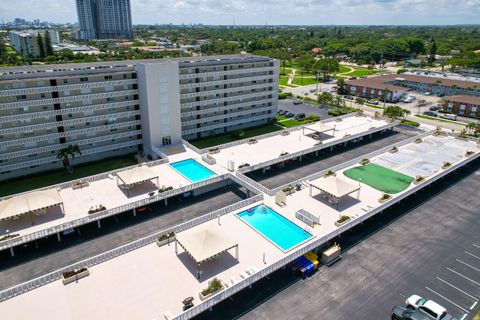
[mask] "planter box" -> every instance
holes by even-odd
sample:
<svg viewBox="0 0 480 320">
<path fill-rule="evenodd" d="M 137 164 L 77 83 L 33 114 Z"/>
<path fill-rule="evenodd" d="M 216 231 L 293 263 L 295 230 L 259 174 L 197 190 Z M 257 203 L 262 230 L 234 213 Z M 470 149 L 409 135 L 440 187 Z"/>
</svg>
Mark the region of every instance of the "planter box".
<svg viewBox="0 0 480 320">
<path fill-rule="evenodd" d="M 81 272 L 76 274 L 76 275 L 66 278 L 62 278 L 62 281 L 64 285 L 71 283 L 88 276 L 90 275 L 90 271 L 88 269 L 86 270 Z"/>
<path fill-rule="evenodd" d="M 423 179 L 419 181 L 415 180 L 414 179 L 413 184 L 417 185 L 422 183 L 426 180 L 424 179 Z"/>
<path fill-rule="evenodd" d="M 223 290 L 224 290 L 224 286 L 222 284 L 222 288 L 220 288 L 220 289 L 216 291 L 211 293 L 204 296 L 201 291 L 199 294 L 199 297 L 201 301 L 203 301 L 220 292 Z"/>
<path fill-rule="evenodd" d="M 379 199 L 379 203 L 385 203 L 385 202 L 390 200 L 392 198 L 390 197 L 386 199 L 382 198 Z"/>
<path fill-rule="evenodd" d="M 169 243 L 173 243 L 174 242 L 176 237 L 174 236 L 173 236 L 168 239 L 163 240 L 159 241 L 160 240 L 156 239 L 156 243 L 158 247 L 161 247 Z"/>
<path fill-rule="evenodd" d="M 282 190 L 283 193 L 287 196 L 292 194 L 296 191 L 293 189 L 289 191 L 284 191 Z"/>
<path fill-rule="evenodd" d="M 351 221 L 351 219 L 349 216 L 348 219 L 342 222 L 335 221 L 335 226 L 339 227 Z"/>
<path fill-rule="evenodd" d="M 398 149 L 390 149 L 388 152 L 392 154 L 395 153 L 399 152 L 398 151 Z"/>
</svg>

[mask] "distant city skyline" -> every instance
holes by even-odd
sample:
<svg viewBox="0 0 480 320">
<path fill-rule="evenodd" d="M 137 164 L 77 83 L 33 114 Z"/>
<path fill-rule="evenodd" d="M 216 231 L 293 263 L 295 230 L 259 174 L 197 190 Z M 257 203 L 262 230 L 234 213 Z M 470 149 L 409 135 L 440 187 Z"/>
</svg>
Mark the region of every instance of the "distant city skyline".
<svg viewBox="0 0 480 320">
<path fill-rule="evenodd" d="M 183 24 L 232 25 L 234 20 L 237 25 L 326 25 L 332 24 L 341 25 L 433 25 L 456 24 L 480 24 L 480 0 L 457 1 L 441 0 L 340 0 L 333 1 L 323 0 L 267 0 L 263 1 L 247 0 L 184 0 L 180 1 L 172 0 L 157 1 L 153 0 L 131 0 L 133 24 Z M 1 1 L 0 6 L 0 20 L 10 21 L 18 17 L 32 21 L 36 19 L 58 23 L 77 22 L 75 0 L 17 0 L 14 5 L 8 1 Z"/>
</svg>

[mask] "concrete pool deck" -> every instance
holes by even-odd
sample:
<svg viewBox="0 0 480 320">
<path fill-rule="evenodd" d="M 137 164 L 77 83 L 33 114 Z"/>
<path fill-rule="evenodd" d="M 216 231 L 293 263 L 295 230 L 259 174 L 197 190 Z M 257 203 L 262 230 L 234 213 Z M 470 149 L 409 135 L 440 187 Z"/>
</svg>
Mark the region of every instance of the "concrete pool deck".
<svg viewBox="0 0 480 320">
<path fill-rule="evenodd" d="M 208 281 L 215 276 L 224 281 L 235 278 L 237 282 L 241 280 L 240 273 L 254 266 L 258 271 L 289 255 L 279 249 L 248 226 L 239 222 L 235 214 L 256 205 L 251 204 L 220 217 L 220 227 L 216 218 L 207 222 L 225 230 L 239 243 L 240 263 L 227 254 L 203 267 L 204 272 L 199 282 L 196 278 L 196 270 L 191 259 L 185 255 L 176 256 L 172 245 L 158 248 L 154 243 L 95 266 L 91 268 L 92 274 L 76 283 L 63 286 L 59 280 L 0 303 L 0 313 L 12 317 L 32 319 L 39 314 L 49 314 L 51 319 L 111 318 L 124 319 L 140 318 L 145 319 L 161 319 L 164 313 L 168 311 L 175 315 L 181 314 L 181 301 L 188 296 L 193 296 L 195 304 L 199 304 L 198 293 L 207 286 Z M 309 197 L 309 188 L 305 188 L 287 197 L 287 205 L 283 207 L 276 206 L 274 197 L 265 196 L 264 203 L 302 228 L 307 226 L 295 218 L 295 212 L 301 208 L 320 217 L 320 225 L 308 229 L 315 237 L 298 248 L 306 246 L 319 237 L 333 233 L 339 228 L 334 224 L 341 214 L 349 215 L 353 220 L 360 218 L 381 205 L 378 200 L 382 193 L 362 183 L 360 192 L 344 199 L 340 203 L 339 210 L 318 196 Z M 480 149 L 474 142 L 466 142 L 450 137 L 437 138 L 429 136 L 420 144 L 440 141 L 445 148 L 438 148 L 434 155 L 444 159 L 448 155 L 457 159 L 452 162 L 452 167 L 468 159 L 464 155 L 467 150 L 475 151 L 477 157 Z M 441 165 L 437 168 L 432 168 L 432 175 L 426 177 L 425 186 L 430 179 L 443 173 Z M 408 193 L 413 187 L 421 187 L 413 185 L 395 196 L 386 203 L 394 204 L 396 198 Z M 425 158 L 422 151 L 410 154 L 412 161 Z M 408 153 L 413 143 L 400 147 L 398 154 Z M 341 172 L 356 165 L 338 171 L 337 176 L 352 182 Z M 385 153 L 370 160 L 374 162 L 391 154 Z M 128 305 L 135 305 L 135 308 L 121 308 Z M 47 303 L 55 300 L 55 304 Z M 265 265 L 263 259 L 265 253 Z"/>
</svg>

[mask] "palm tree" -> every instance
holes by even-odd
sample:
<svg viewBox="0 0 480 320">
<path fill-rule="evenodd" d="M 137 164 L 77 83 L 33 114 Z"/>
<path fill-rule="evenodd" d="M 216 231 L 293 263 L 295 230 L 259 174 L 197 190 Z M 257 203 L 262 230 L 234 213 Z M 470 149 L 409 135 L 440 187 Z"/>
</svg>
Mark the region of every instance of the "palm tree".
<svg viewBox="0 0 480 320">
<path fill-rule="evenodd" d="M 479 125 L 475 123 L 469 123 L 466 127 L 470 133 L 470 134 L 474 134 L 472 135 L 477 136 L 480 132 L 480 125 Z"/>
<path fill-rule="evenodd" d="M 67 170 L 69 173 L 73 174 L 73 168 L 71 164 L 71 162 L 74 158 L 76 154 L 81 155 L 81 151 L 79 146 L 77 145 L 70 145 L 67 147 L 63 148 L 58 151 L 57 156 L 58 159 L 62 159 L 63 163 L 63 165 Z"/>
</svg>

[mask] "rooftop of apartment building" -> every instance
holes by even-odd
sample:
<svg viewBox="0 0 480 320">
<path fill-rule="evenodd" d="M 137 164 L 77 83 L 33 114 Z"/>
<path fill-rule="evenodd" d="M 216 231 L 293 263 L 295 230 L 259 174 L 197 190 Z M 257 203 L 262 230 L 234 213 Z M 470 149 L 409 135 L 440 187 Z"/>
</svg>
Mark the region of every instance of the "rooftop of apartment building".
<svg viewBox="0 0 480 320">
<path fill-rule="evenodd" d="M 480 97 L 477 97 L 465 95 L 453 95 L 455 96 L 451 96 L 445 97 L 445 100 L 454 102 L 467 103 L 467 104 L 480 105 Z"/>
<path fill-rule="evenodd" d="M 206 56 L 173 58 L 153 59 L 135 60 L 111 61 L 84 63 L 54 64 L 48 65 L 34 65 L 9 67 L 3 68 L 0 72 L 0 80 L 7 80 L 16 79 L 18 76 L 23 75 L 35 74 L 36 78 L 42 74 L 56 72 L 76 71 L 102 69 L 117 68 L 122 68 L 127 67 L 131 68 L 138 64 L 159 63 L 164 63 L 172 61 L 181 62 L 180 67 L 186 67 L 190 63 L 195 63 L 200 66 L 202 62 L 206 65 L 219 64 L 238 63 L 239 60 L 246 62 L 256 62 L 273 60 L 272 58 L 247 54 L 233 54 L 231 55 Z"/>
<path fill-rule="evenodd" d="M 395 86 L 389 83 L 391 82 L 398 81 L 404 81 L 404 80 L 413 82 L 431 84 L 447 86 L 447 87 L 456 86 L 460 88 L 466 88 L 464 89 L 479 87 L 480 89 L 480 83 L 472 81 L 467 81 L 463 80 L 453 79 L 446 77 L 444 78 L 413 74 L 409 73 L 399 74 L 392 74 L 382 75 L 365 78 L 358 79 L 347 81 L 348 84 L 353 85 L 367 87 L 371 88 L 395 90 L 405 90 L 405 88 L 400 86 Z"/>
</svg>

